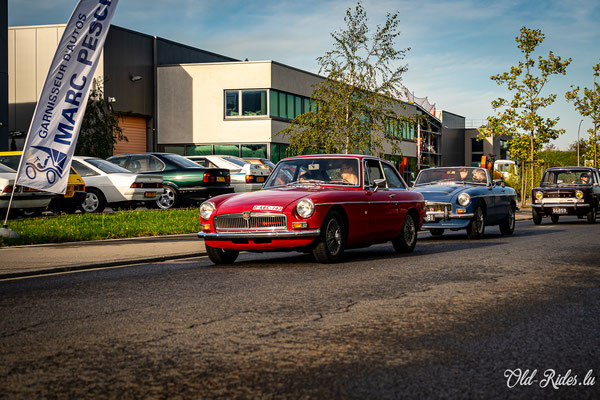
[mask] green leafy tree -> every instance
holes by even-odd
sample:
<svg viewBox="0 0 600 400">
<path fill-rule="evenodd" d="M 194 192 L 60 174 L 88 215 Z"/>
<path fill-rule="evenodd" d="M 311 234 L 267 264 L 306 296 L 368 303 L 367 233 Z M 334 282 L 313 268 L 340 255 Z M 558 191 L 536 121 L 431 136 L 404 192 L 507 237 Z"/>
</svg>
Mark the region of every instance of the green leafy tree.
<svg viewBox="0 0 600 400">
<path fill-rule="evenodd" d="M 411 123 L 409 118 L 393 112 L 394 106 L 398 107 L 399 102 L 395 100 L 401 96 L 404 89 L 401 84 L 402 74 L 408 69 L 403 65 L 398 67 L 398 61 L 403 59 L 409 48 L 397 50 L 394 43 L 400 34 L 398 27 L 398 13 L 387 15 L 384 25 L 378 25 L 374 33 L 370 36 L 366 12 L 359 1 L 354 9 L 348 8 L 344 20 L 346 25 L 345 29 L 331 35 L 334 40 L 334 49 L 317 59 L 320 69 L 319 73 L 325 75 L 326 79 L 314 86 L 311 98 L 311 110 L 296 117 L 281 134 L 290 138 L 290 146 L 288 151 L 292 154 L 301 154 L 306 152 L 383 154 L 386 142 L 390 145 L 392 153 L 399 153 L 399 142 L 398 135 L 391 137 L 385 134 L 390 128 L 390 119 Z"/>
<path fill-rule="evenodd" d="M 571 59 L 563 60 L 550 51 L 546 59 L 540 56 L 536 60 L 533 55 L 536 48 L 543 42 L 545 36 L 540 30 L 521 27 L 520 35 L 516 37 L 517 46 L 523 54 L 523 59 L 519 61 L 517 66 L 512 66 L 510 71 L 490 77 L 499 85 L 506 85 L 509 91 L 514 93 L 512 99 L 499 98 L 491 102 L 496 114 L 488 118 L 488 125 L 480 130 L 480 138 L 492 135 L 506 134 L 511 136 L 511 157 L 521 161 L 526 161 L 530 169 L 529 174 L 529 188 L 533 187 L 534 179 L 534 170 L 539 152 L 545 144 L 563 134 L 565 129 L 556 129 L 559 118 L 545 118 L 540 115 L 541 111 L 552 104 L 556 100 L 557 94 L 548 94 L 545 98 L 541 94 L 552 75 L 560 74 L 565 75 L 567 66 L 571 63 Z M 525 189 L 524 194 L 529 194 L 529 190 Z M 525 195 L 521 199 L 525 202 Z"/>
<path fill-rule="evenodd" d="M 114 144 L 118 141 L 127 141 L 127 139 L 123 134 L 120 126 L 118 117 L 114 112 L 112 104 L 104 99 L 103 85 L 101 81 L 95 80 L 90 91 L 82 124 L 76 145 L 75 154 L 105 158 L 112 156 Z"/>
<path fill-rule="evenodd" d="M 566 93 L 565 97 L 567 101 L 572 101 L 577 111 L 584 117 L 591 117 L 594 125 L 593 129 L 588 129 L 589 137 L 586 146 L 586 157 L 593 160 L 594 167 L 599 168 L 598 158 L 600 139 L 598 129 L 600 125 L 600 84 L 596 81 L 600 73 L 600 62 L 593 67 L 594 85 L 592 89 L 584 88 L 582 97 L 579 97 L 580 87 L 571 86 L 572 90 Z"/>
</svg>

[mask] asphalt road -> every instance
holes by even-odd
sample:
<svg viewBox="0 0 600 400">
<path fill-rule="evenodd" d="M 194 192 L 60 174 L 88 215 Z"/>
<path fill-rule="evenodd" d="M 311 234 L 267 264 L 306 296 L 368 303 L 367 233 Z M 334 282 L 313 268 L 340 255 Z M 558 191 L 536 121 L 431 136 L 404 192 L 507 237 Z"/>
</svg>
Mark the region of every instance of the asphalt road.
<svg viewBox="0 0 600 400">
<path fill-rule="evenodd" d="M 397 256 L 389 244 L 348 252 L 346 263 L 331 265 L 314 264 L 310 257 L 296 253 L 242 254 L 234 266 L 216 268 L 205 257 L 185 260 L 6 281 L 0 283 L 0 398 L 313 398 L 317 399 L 480 398 L 600 398 L 600 375 L 600 224 L 590 225 L 574 218 L 563 218 L 559 224 L 535 226 L 529 221 L 519 222 L 513 237 L 501 236 L 497 228 L 488 228 L 485 240 L 467 241 L 463 232 L 452 232 L 438 239 L 422 233 L 413 255 Z"/>
</svg>

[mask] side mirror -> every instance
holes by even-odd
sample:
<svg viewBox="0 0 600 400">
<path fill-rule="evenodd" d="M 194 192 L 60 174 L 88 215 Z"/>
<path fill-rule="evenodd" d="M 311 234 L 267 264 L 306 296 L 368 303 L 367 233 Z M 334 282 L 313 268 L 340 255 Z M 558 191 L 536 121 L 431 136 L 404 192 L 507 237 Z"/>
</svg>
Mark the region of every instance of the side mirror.
<svg viewBox="0 0 600 400">
<path fill-rule="evenodd" d="M 375 186 L 374 191 L 375 193 L 379 188 L 383 187 L 386 187 L 387 183 L 386 179 L 375 179 L 374 182 Z"/>
<path fill-rule="evenodd" d="M 503 180 L 501 179 L 497 179 L 493 181 L 493 183 L 496 187 L 497 186 L 505 187 L 505 184 Z"/>
</svg>

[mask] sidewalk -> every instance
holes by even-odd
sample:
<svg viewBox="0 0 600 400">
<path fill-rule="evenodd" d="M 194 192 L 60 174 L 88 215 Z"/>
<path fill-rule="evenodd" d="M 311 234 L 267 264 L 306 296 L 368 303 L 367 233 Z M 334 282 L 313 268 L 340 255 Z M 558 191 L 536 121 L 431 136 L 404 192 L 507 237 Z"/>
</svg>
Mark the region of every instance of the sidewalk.
<svg viewBox="0 0 600 400">
<path fill-rule="evenodd" d="M 39 275 L 53 273 L 152 262 L 156 262 L 205 255 L 204 242 L 198 238 L 196 234 L 105 240 L 22 246 L 0 248 L 0 279 Z"/>
<path fill-rule="evenodd" d="M 94 241 L 7 247 L 0 249 L 0 279 L 14 278 L 88 269 L 154 262 L 159 262 L 176 259 L 206 255 L 204 243 L 194 234 Z M 520 210 L 516 214 L 517 221 L 531 219 L 531 212 L 529 208 Z"/>
</svg>

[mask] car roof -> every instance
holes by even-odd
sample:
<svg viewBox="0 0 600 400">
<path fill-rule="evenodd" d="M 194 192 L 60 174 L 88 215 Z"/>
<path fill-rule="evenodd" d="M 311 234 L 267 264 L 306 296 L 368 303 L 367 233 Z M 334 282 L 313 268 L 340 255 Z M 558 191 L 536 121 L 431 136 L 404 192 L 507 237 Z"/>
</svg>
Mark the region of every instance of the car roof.
<svg viewBox="0 0 600 400">
<path fill-rule="evenodd" d="M 551 171 L 570 170 L 579 170 L 592 171 L 596 171 L 596 169 L 592 167 L 580 166 L 565 166 L 561 167 L 551 167 L 546 169 L 546 171 Z"/>
</svg>

